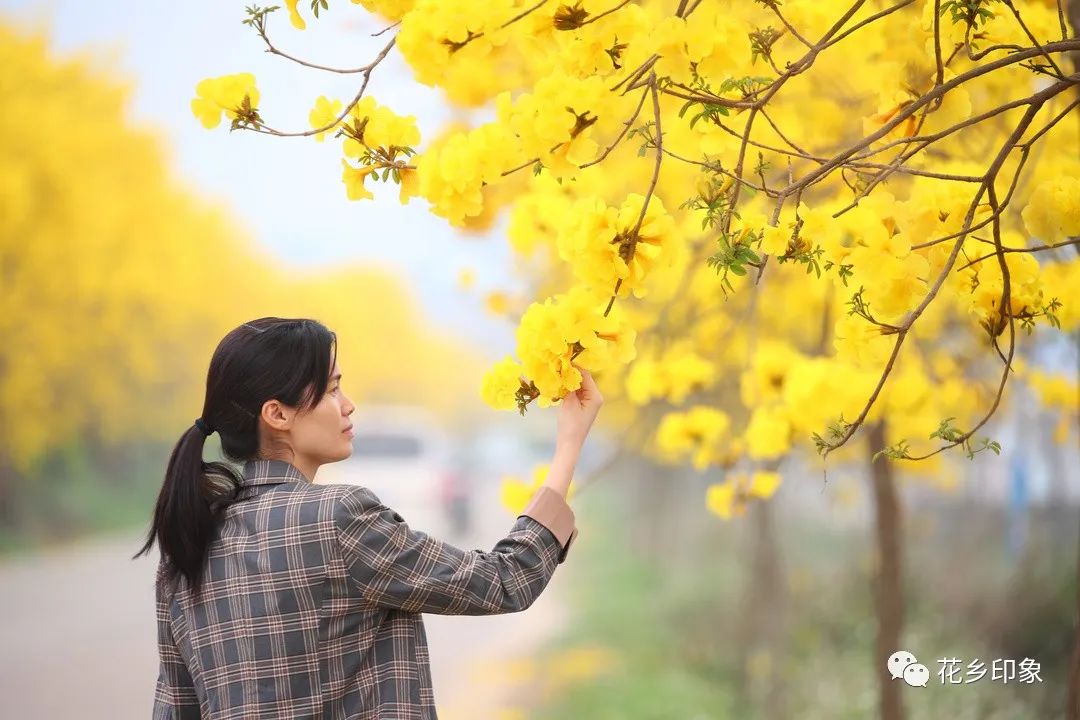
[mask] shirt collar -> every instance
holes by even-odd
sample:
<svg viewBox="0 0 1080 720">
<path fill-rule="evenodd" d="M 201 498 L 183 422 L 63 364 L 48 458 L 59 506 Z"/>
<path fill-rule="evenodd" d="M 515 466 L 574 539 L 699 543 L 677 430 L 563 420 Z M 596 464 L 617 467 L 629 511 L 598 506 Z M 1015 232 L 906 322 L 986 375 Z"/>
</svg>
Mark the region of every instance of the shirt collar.
<svg viewBox="0 0 1080 720">
<path fill-rule="evenodd" d="M 262 485 L 294 482 L 306 484 L 310 482 L 296 467 L 286 461 L 274 459 L 256 459 L 245 462 L 243 472 L 243 485 Z"/>
</svg>

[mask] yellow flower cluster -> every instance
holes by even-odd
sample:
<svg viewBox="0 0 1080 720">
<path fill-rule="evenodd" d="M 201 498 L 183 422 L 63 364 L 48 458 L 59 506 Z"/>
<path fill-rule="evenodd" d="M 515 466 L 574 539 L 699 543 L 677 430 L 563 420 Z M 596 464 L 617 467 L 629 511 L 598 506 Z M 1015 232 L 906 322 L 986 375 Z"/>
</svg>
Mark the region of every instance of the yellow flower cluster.
<svg viewBox="0 0 1080 720">
<path fill-rule="evenodd" d="M 351 0 L 352 4 L 360 5 L 370 12 L 374 12 L 391 20 L 399 20 L 413 5 L 413 0 Z M 299 0 L 285 0 L 285 4 L 289 14 L 290 21 L 294 28 L 304 30 L 307 26 L 305 20 L 298 10 Z"/>
<path fill-rule="evenodd" d="M 611 207 L 596 197 L 584 198 L 576 203 L 571 213 L 572 220 L 563 226 L 557 239 L 559 257 L 571 264 L 575 276 L 585 284 L 598 291 L 612 291 L 617 281 L 622 280 L 618 294 L 625 295 L 631 292 L 637 297 L 644 297 L 648 292 L 644 282 L 651 269 L 670 261 L 674 251 L 672 246 L 677 240 L 675 224 L 658 197 L 652 196 L 642 218 L 643 195 L 631 193 L 619 207 Z M 640 219 L 641 223 L 636 236 L 633 232 Z"/>
<path fill-rule="evenodd" d="M 335 123 L 342 112 L 343 105 L 341 100 L 331 100 L 321 95 L 316 101 L 314 108 L 309 113 L 309 123 L 313 129 L 328 128 L 315 134 L 316 141 L 322 142 L 327 132 L 332 132 L 338 127 Z"/>
<path fill-rule="evenodd" d="M 966 279 L 968 289 L 960 291 L 960 296 L 971 313 L 987 331 L 991 331 L 996 336 L 1005 332 L 1009 318 L 1001 312 L 1001 305 L 1004 281 L 997 258 L 991 255 L 958 274 Z M 1020 318 L 1026 313 L 1037 313 L 1045 302 L 1039 263 L 1032 255 L 1025 253 L 1005 253 L 1004 258 L 1009 276 L 1009 314 Z M 1007 246 L 1023 246 L 1026 242 L 1020 234 L 1010 230 L 1002 233 L 1003 244 Z M 978 249 L 980 255 L 989 254 L 987 250 Z"/>
<path fill-rule="evenodd" d="M 529 158 L 536 158 L 557 177 L 574 176 L 581 165 L 596 158 L 599 148 L 592 136 L 598 119 L 596 112 L 604 112 L 613 105 L 612 96 L 599 76 L 580 78 L 568 74 L 554 73 L 537 81 L 532 93 L 524 93 L 511 101 L 509 93 L 500 94 L 496 101 L 498 121 L 511 128 L 520 140 L 522 153 Z"/>
<path fill-rule="evenodd" d="M 742 473 L 732 473 L 724 482 L 711 485 L 706 492 L 706 506 L 710 512 L 724 519 L 729 519 L 743 515 L 748 504 L 753 498 L 768 499 L 775 493 L 781 483 L 781 477 L 777 472 L 759 471 L 749 475 Z"/>
<path fill-rule="evenodd" d="M 482 380 L 481 389 L 481 397 L 490 407 L 500 410 L 512 410 L 517 408 L 516 394 L 521 385 L 521 377 L 524 371 L 520 364 L 513 360 L 511 356 L 507 355 L 486 372 Z"/>
<path fill-rule="evenodd" d="M 1063 331 L 1070 332 L 1080 328 L 1080 303 L 1076 298 L 1077 288 L 1080 288 L 1080 256 L 1074 256 L 1070 260 L 1044 265 L 1041 269 L 1041 277 L 1043 285 L 1045 298 L 1060 298 L 1064 305 L 1056 312 Z"/>
<path fill-rule="evenodd" d="M 500 28 L 509 19 L 521 12 L 512 0 L 457 0 L 451 3 L 440 0 L 418 0 L 412 11 L 403 16 L 396 44 L 410 65 L 418 81 L 428 86 L 443 85 L 456 101 L 474 101 L 482 99 L 473 95 L 463 86 L 468 84 L 470 76 L 482 86 L 486 84 L 477 75 L 498 74 L 498 67 L 492 67 L 511 36 L 510 31 Z"/>
<path fill-rule="evenodd" d="M 706 406 L 694 406 L 683 412 L 669 412 L 663 416 L 657 429 L 655 437 L 657 448 L 668 461 L 680 462 L 688 458 L 696 469 L 701 470 L 711 464 L 723 462 L 731 458 L 733 446 L 729 432 L 731 423 L 727 414 L 715 408 Z"/>
<path fill-rule="evenodd" d="M 624 66 L 635 66 L 647 58 L 647 51 L 651 49 L 648 39 L 651 26 L 650 12 L 638 4 L 630 4 L 616 13 L 607 16 L 604 22 L 597 22 L 585 25 L 572 32 L 551 32 L 551 39 L 559 50 L 551 58 L 559 70 L 581 78 L 604 75 Z M 591 14 L 598 14 L 610 8 L 609 0 L 588 0 L 580 5 Z"/>
<path fill-rule="evenodd" d="M 388 107 L 379 105 L 371 96 L 365 96 L 350 109 L 348 114 L 350 131 L 343 143 L 343 152 L 347 157 L 360 162 L 360 166 L 354 166 L 343 158 L 343 180 L 350 200 L 373 199 L 373 194 L 364 184 L 366 178 L 374 173 L 393 174 L 394 180 L 400 184 L 399 199 L 402 205 L 419 192 L 418 170 L 409 163 L 409 153 L 421 140 L 414 116 L 399 116 Z M 340 101 L 331 102 L 320 96 L 309 118 L 313 128 L 321 128 L 334 120 L 341 111 Z"/>
<path fill-rule="evenodd" d="M 674 342 L 656 359 L 641 359 L 634 363 L 626 379 L 627 397 L 636 405 L 643 405 L 654 399 L 661 398 L 676 405 L 683 403 L 690 393 L 704 390 L 712 386 L 717 377 L 716 365 L 696 352 L 689 341 Z"/>
<path fill-rule="evenodd" d="M 664 18 L 652 32 L 655 51 L 662 56 L 656 65 L 657 72 L 670 77 L 677 82 L 689 84 L 693 81 L 691 69 L 692 63 L 699 75 L 710 78 L 740 76 L 751 68 L 750 42 L 744 21 L 737 13 L 728 12 L 720 3 L 703 3 L 688 19 L 671 16 Z"/>
<path fill-rule="evenodd" d="M 987 165 L 982 148 L 999 148 L 1023 107 L 950 134 L 940 131 L 1016 97 L 1016 88 L 1030 88 L 1030 71 L 1017 65 L 972 78 L 852 155 L 835 155 L 895 120 L 936 83 L 935 26 L 939 26 L 944 80 L 949 83 L 1000 53 L 981 59 L 951 51 L 964 43 L 1030 47 L 1029 31 L 1043 43 L 1058 36 L 1056 8 L 1052 2 L 1027 3 L 1022 27 L 1011 12 L 995 12 L 974 34 L 926 0 L 887 14 L 837 47 L 827 46 L 775 93 L 761 92 L 782 70 L 806 57 L 806 44 L 824 36 L 849 7 L 838 0 L 785 0 L 783 31 L 768 3 L 697 3 L 679 18 L 666 3 L 541 3 L 360 0 L 364 7 L 402 19 L 396 46 L 420 83 L 436 86 L 457 106 L 484 107 L 493 120 L 438 137 L 402 171 L 436 213 L 458 228 L 486 228 L 509 205 L 508 241 L 529 264 L 538 298 L 519 321 L 516 355 L 503 358 L 485 376 L 480 393 L 490 406 L 510 410 L 535 387 L 542 408 L 581 384 L 571 358 L 592 371 L 607 370 L 615 397 L 625 392 L 629 414 L 658 401 L 693 409 L 667 413 L 656 432 L 660 454 L 705 466 L 730 463 L 738 452 L 755 461 L 777 459 L 859 416 L 899 338 L 908 337 L 867 420 L 887 419 L 889 443 L 906 433 L 923 442 L 946 416 L 959 426 L 990 402 L 972 359 L 988 349 L 981 327 L 1001 332 L 1003 275 L 992 249 L 989 196 L 972 205 Z M 1061 123 L 1038 142 L 1061 151 L 1031 154 L 1000 227 L 1002 242 L 1012 250 L 1059 243 L 1080 234 L 1080 168 L 1077 137 Z M 1008 252 L 1009 312 L 1068 329 L 1080 326 L 1080 259 L 1052 252 Z M 346 139 L 344 179 L 350 197 L 370 197 L 366 177 L 387 169 L 377 150 L 420 142 L 413 124 L 366 99 L 346 122 L 364 121 L 364 139 Z M 712 504 L 729 515 L 739 514 L 747 498 L 771 495 L 778 477 L 736 476 L 712 492 Z M 807 183 L 775 212 L 776 192 L 823 170 L 831 157 L 847 157 L 846 167 Z M 309 115 L 313 128 L 326 127 L 341 113 L 341 104 L 321 97 Z M 637 332 L 654 334 L 665 343 L 630 366 Z M 916 149 L 908 137 L 943 135 L 893 173 L 892 161 Z M 751 100 L 768 97 L 767 114 L 695 99 Z M 1009 155 L 994 186 L 1002 199 L 1020 154 Z M 1025 139 L 1061 110 L 1063 95 L 1044 106 Z M 664 154 L 656 177 L 655 137 L 661 125 Z M 1063 304 L 1050 319 L 1040 312 L 1056 296 Z M 735 169 L 764 192 L 731 181 Z M 934 347 L 946 332 L 948 354 Z M 488 304 L 506 312 L 503 295 Z M 965 224 L 977 228 L 959 242 Z M 852 24 L 874 13 L 863 8 Z"/>
<path fill-rule="evenodd" d="M 746 446 L 749 457 L 756 459 L 771 459 L 780 457 L 791 448 L 792 425 L 785 409 L 778 405 L 763 405 L 755 408 L 745 432 Z"/>
<path fill-rule="evenodd" d="M 540 393 L 538 400 L 540 407 L 547 407 L 581 386 L 582 378 L 574 363 L 594 373 L 606 367 L 625 365 L 635 357 L 636 331 L 626 322 L 616 307 L 605 317 L 606 298 L 592 294 L 583 288 L 576 287 L 565 293 L 531 305 L 524 314 L 517 330 L 517 352 L 526 375 L 536 386 Z M 570 360 L 577 347 L 584 348 L 575 360 Z"/>
<path fill-rule="evenodd" d="M 1043 180 L 1034 189 L 1027 205 L 1021 213 L 1026 229 L 1035 237 L 1047 244 L 1055 244 L 1071 236 L 1080 236 L 1080 176 L 1058 176 Z"/>
<path fill-rule="evenodd" d="M 479 216 L 483 209 L 482 185 L 499 180 L 506 166 L 505 158 L 517 156 L 517 140 L 504 126 L 497 123 L 488 123 L 469 132 L 451 135 L 440 144 L 430 147 L 416 159 L 419 192 L 432 204 L 432 212 L 459 226 L 464 224 L 467 217 Z"/>
<path fill-rule="evenodd" d="M 363 126 L 362 142 L 352 137 L 346 139 L 343 146 L 346 155 L 353 158 L 358 158 L 368 150 L 378 148 L 388 149 L 392 147 L 416 147 L 422 138 L 416 124 L 416 116 L 399 116 L 386 106 L 379 105 L 372 96 L 365 96 L 350 109 L 348 115 Z"/>
<path fill-rule="evenodd" d="M 507 232 L 510 243 L 518 254 L 525 258 L 530 258 L 539 246 L 545 248 L 548 257 L 555 261 L 558 255 L 556 239 L 564 225 L 575 220 L 574 205 L 580 196 L 603 193 L 609 186 L 599 165 L 584 169 L 572 182 L 561 182 L 545 171 L 529 179 L 527 192 L 517 197 L 510 211 L 510 220 Z"/>
<path fill-rule="evenodd" d="M 250 73 L 239 73 L 201 80 L 196 87 L 196 96 L 191 102 L 192 111 L 206 129 L 212 129 L 220 124 L 223 112 L 230 120 L 237 118 L 246 99 L 251 108 L 256 108 L 259 101 L 259 92 L 255 84 L 255 76 Z"/>
</svg>

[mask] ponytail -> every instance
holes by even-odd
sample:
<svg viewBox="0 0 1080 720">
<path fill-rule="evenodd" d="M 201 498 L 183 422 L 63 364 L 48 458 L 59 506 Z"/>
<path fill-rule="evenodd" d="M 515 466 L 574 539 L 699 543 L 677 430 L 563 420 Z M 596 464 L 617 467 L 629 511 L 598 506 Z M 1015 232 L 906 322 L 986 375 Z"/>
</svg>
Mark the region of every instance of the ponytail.
<svg viewBox="0 0 1080 720">
<path fill-rule="evenodd" d="M 134 557 L 148 553 L 155 541 L 159 543 L 167 579 L 173 586 L 182 576 L 196 595 L 200 592 L 208 549 L 215 533 L 221 512 L 238 497 L 241 481 L 230 467 L 220 462 L 205 463 L 202 458 L 206 435 L 197 425 L 192 425 L 182 436 L 172 451 L 153 515 L 152 523 L 146 542 Z M 219 477 L 224 479 L 224 483 L 214 481 Z"/>
</svg>

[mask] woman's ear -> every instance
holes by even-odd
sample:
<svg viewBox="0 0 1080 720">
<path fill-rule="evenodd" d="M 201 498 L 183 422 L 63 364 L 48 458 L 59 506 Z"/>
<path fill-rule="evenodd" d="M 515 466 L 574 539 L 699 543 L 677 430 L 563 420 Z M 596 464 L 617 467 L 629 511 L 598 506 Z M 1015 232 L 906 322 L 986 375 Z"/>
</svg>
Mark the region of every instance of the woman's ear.
<svg viewBox="0 0 1080 720">
<path fill-rule="evenodd" d="M 277 399 L 272 399 L 265 402 L 262 407 L 261 414 L 262 420 L 271 428 L 275 430 L 287 430 L 291 425 L 294 413 Z"/>
</svg>

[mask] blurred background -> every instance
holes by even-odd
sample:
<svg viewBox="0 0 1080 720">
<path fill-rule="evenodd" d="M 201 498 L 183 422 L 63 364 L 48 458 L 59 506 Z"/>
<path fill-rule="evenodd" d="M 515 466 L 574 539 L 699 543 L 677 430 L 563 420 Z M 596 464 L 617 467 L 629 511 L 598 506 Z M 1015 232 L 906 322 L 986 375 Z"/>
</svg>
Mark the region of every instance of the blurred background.
<svg viewBox="0 0 1080 720">
<path fill-rule="evenodd" d="M 254 71 L 265 99 L 261 111 L 301 130 L 314 96 L 343 96 L 348 82 L 312 76 L 263 54 L 256 36 L 240 31 L 241 4 L 204 1 L 182 4 L 0 1 L 0 429 L 0 689 L 5 717 L 137 717 L 149 715 L 157 669 L 153 611 L 153 557 L 129 560 L 140 543 L 172 444 L 200 412 L 208 357 L 224 332 L 261 315 L 317 317 L 337 332 L 343 384 L 356 402 L 357 450 L 349 461 L 322 470 L 319 481 L 368 484 L 412 524 L 464 547 L 489 549 L 515 521 L 500 498 L 503 477 L 526 477 L 553 452 L 554 411 L 496 414 L 479 401 L 480 375 L 514 346 L 514 317 L 504 306 L 519 284 L 501 227 L 465 235 L 390 194 L 366 204 L 345 201 L 336 150 L 246 133 L 205 132 L 187 106 L 200 79 L 228 72 Z M 870 463 L 808 464 L 785 460 L 783 491 L 727 523 L 709 512 L 701 497 L 716 477 L 639 458 L 600 423 L 579 463 L 578 542 L 542 597 L 524 614 L 485 618 L 427 617 L 440 718 L 561 719 L 869 718 L 877 716 L 874 574 L 877 516 Z M 1074 427 L 1062 434 L 1060 415 L 1021 400 L 996 418 L 993 433 L 1005 449 L 1000 457 L 951 458 L 928 476 L 897 470 L 898 506 L 903 522 L 905 645 L 933 673 L 930 685 L 904 695 L 911 718 L 1061 718 L 1078 604 L 1080 459 Z M 457 118 L 393 57 L 373 79 L 372 95 L 413 115 L 426 135 Z M 1039 682 L 981 680 L 955 685 L 938 683 L 939 658 L 963 661 L 1031 658 L 1040 664 Z M 382 28 L 342 12 L 318 36 L 290 35 L 295 54 L 350 64 L 350 36 Z M 1046 352 L 1076 368 L 1076 344 L 1065 336 Z M 206 458 L 221 455 L 212 435 Z"/>
</svg>

